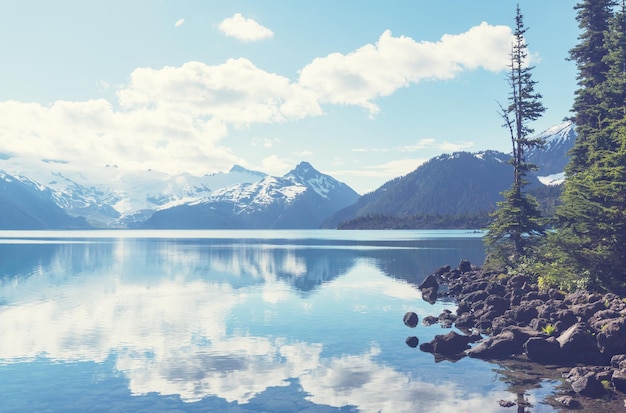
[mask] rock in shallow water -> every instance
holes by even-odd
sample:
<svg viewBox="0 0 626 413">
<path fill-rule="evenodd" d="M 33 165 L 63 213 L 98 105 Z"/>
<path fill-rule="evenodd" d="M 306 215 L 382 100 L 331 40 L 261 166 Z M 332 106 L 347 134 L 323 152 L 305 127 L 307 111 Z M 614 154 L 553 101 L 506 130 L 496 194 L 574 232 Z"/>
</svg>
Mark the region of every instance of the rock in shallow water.
<svg viewBox="0 0 626 413">
<path fill-rule="evenodd" d="M 407 312 L 404 317 L 404 324 L 411 328 L 413 328 L 417 326 L 419 319 L 416 313 L 414 312 Z"/>
<path fill-rule="evenodd" d="M 405 341 L 408 346 L 412 348 L 416 348 L 419 343 L 419 339 L 415 336 L 409 336 L 411 337 L 407 337 L 406 341 Z"/>
</svg>

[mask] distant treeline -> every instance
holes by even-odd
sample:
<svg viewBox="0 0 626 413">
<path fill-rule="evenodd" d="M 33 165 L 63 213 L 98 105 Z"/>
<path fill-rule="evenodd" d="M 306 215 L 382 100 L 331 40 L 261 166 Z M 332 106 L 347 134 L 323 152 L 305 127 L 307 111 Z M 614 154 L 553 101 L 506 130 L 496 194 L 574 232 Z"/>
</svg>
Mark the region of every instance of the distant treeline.
<svg viewBox="0 0 626 413">
<path fill-rule="evenodd" d="M 416 215 L 390 216 L 379 214 L 364 215 L 345 222 L 340 223 L 337 228 L 346 230 L 351 229 L 481 229 L 487 227 L 491 220 L 489 213 L 451 215 L 442 215 L 438 214 L 430 215 Z"/>
</svg>

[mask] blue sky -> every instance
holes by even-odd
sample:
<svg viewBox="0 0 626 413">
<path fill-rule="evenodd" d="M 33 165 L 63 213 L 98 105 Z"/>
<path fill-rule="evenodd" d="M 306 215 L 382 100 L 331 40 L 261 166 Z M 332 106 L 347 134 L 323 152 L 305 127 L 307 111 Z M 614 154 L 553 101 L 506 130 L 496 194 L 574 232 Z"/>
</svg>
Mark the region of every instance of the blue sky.
<svg viewBox="0 0 626 413">
<path fill-rule="evenodd" d="M 498 102 L 507 103 L 506 65 L 517 1 L 504 0 L 378 1 L 346 0 L 340 1 L 98 0 L 8 0 L 0 2 L 0 33 L 3 65 L 0 80 L 0 151 L 8 155 L 64 160 L 78 165 L 115 164 L 125 168 L 201 174 L 228 170 L 234 164 L 280 176 L 303 160 L 364 193 L 413 170 L 429 158 L 444 153 L 490 149 L 509 151 L 509 139 L 498 114 Z M 533 74 L 548 111 L 532 125 L 539 132 L 562 121 L 569 113 L 576 84 L 575 65 L 565 60 L 579 33 L 571 0 L 523 1 L 519 2 L 528 29 L 527 38 L 535 67 Z"/>
</svg>

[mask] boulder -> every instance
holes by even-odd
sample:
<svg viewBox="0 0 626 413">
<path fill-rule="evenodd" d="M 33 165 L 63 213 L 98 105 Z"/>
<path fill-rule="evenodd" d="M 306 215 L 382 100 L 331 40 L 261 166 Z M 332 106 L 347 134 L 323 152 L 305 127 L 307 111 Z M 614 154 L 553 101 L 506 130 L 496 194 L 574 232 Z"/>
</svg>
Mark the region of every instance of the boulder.
<svg viewBox="0 0 626 413">
<path fill-rule="evenodd" d="M 425 317 L 422 319 L 422 324 L 426 326 L 430 326 L 438 323 L 438 318 L 434 316 L 430 315 Z"/>
<path fill-rule="evenodd" d="M 472 358 L 489 359 L 502 359 L 518 352 L 518 345 L 515 341 L 515 335 L 510 331 L 506 330 L 497 335 L 490 337 L 479 345 L 467 351 L 467 355 Z"/>
<path fill-rule="evenodd" d="M 438 288 L 436 287 L 430 287 L 428 288 L 423 288 L 421 291 L 423 300 L 431 304 L 435 303 L 438 297 Z"/>
<path fill-rule="evenodd" d="M 415 336 L 409 336 L 405 341 L 408 346 L 412 348 L 416 348 L 419 343 L 419 339 Z"/>
<path fill-rule="evenodd" d="M 461 315 L 455 320 L 455 326 L 460 329 L 469 329 L 473 328 L 476 324 L 477 320 L 475 316 L 469 313 L 465 313 Z"/>
<path fill-rule="evenodd" d="M 619 369 L 614 371 L 612 376 L 611 381 L 615 389 L 615 390 L 619 391 L 623 393 L 626 393 L 626 370 L 622 369 Z"/>
<path fill-rule="evenodd" d="M 437 269 L 434 274 L 435 276 L 439 276 L 440 277 L 447 273 L 448 273 L 451 271 L 451 267 L 450 265 L 446 265 Z"/>
<path fill-rule="evenodd" d="M 597 345 L 601 353 L 606 357 L 611 357 L 615 355 L 624 353 L 626 350 L 626 318 L 610 319 L 602 327 L 600 333 L 597 334 Z"/>
<path fill-rule="evenodd" d="M 513 317 L 515 321 L 521 324 L 528 325 L 532 319 L 538 316 L 538 312 L 537 307 L 529 303 L 524 302 L 514 309 Z"/>
<path fill-rule="evenodd" d="M 432 275 L 429 275 L 419 284 L 418 289 L 421 290 L 429 288 L 434 288 L 438 290 L 439 286 L 439 284 L 437 280 L 435 275 L 431 274 Z"/>
<path fill-rule="evenodd" d="M 506 294 L 506 291 L 505 286 L 497 282 L 492 282 L 490 283 L 489 283 L 485 290 L 488 294 L 492 295 L 496 295 L 502 297 Z"/>
<path fill-rule="evenodd" d="M 468 348 L 472 338 L 469 336 L 459 334 L 454 331 L 452 331 L 444 335 L 436 335 L 432 341 L 428 343 L 425 343 L 419 348 L 423 351 L 450 356 L 458 355 Z"/>
<path fill-rule="evenodd" d="M 485 306 L 491 311 L 498 313 L 493 317 L 502 315 L 509 307 L 509 302 L 500 296 L 494 294 L 490 294 L 485 300 Z"/>
<path fill-rule="evenodd" d="M 597 312 L 606 309 L 604 303 L 600 301 L 596 301 L 588 303 L 574 305 L 571 307 L 573 312 L 576 316 L 580 317 L 581 321 L 587 321 Z"/>
<path fill-rule="evenodd" d="M 574 381 L 571 385 L 573 390 L 577 393 L 583 396 L 594 398 L 599 398 L 603 396 L 605 392 L 605 390 L 601 382 L 597 379 L 593 373 L 590 373 Z"/>
<path fill-rule="evenodd" d="M 507 284 L 509 287 L 516 288 L 520 288 L 524 285 L 530 282 L 530 278 L 528 276 L 522 275 L 516 275 L 510 278 L 509 279 Z"/>
<path fill-rule="evenodd" d="M 512 326 L 506 328 L 500 333 L 489 338 L 477 346 L 466 352 L 469 356 L 474 358 L 487 359 L 500 359 L 508 357 L 514 354 L 519 354 L 523 353 L 524 349 L 523 345 L 532 337 L 545 337 L 545 335 L 531 329 L 523 327 Z"/>
<path fill-rule="evenodd" d="M 411 328 L 413 328 L 417 326 L 419 320 L 418 315 L 414 312 L 407 312 L 405 315 L 403 320 L 405 325 Z"/>
<path fill-rule="evenodd" d="M 615 355 L 611 358 L 610 365 L 613 367 L 617 369 L 626 369 L 626 354 L 617 354 L 619 355 Z"/>
<path fill-rule="evenodd" d="M 587 323 L 580 322 L 575 324 L 563 332 L 557 339 L 562 351 L 563 361 L 567 363 L 577 363 L 602 364 L 603 358 L 598 349 L 595 336 L 591 328 Z"/>
<path fill-rule="evenodd" d="M 529 359 L 539 363 L 544 363 L 557 364 L 561 357 L 561 349 L 559 344 L 554 337 L 545 338 L 541 337 L 530 337 L 523 346 L 525 352 Z"/>
<path fill-rule="evenodd" d="M 555 321 L 555 326 L 556 328 L 556 323 L 560 323 L 559 326 L 562 329 L 561 332 L 565 331 L 567 329 L 576 323 L 578 319 L 575 314 L 571 310 L 567 309 L 562 309 L 556 311 L 553 316 L 553 320 Z"/>
<path fill-rule="evenodd" d="M 472 270 L 470 261 L 466 260 L 461 260 L 458 267 L 461 273 L 464 273 L 469 272 Z"/>
</svg>

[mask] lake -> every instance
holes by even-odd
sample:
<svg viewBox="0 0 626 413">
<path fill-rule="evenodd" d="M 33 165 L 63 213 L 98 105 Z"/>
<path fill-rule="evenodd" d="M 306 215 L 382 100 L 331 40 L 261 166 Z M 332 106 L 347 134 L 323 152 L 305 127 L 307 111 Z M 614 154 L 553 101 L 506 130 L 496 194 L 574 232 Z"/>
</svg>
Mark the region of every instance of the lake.
<svg viewBox="0 0 626 413">
<path fill-rule="evenodd" d="M 451 330 L 437 326 L 409 328 L 401 322 L 406 311 L 414 311 L 422 318 L 456 308 L 452 301 L 439 301 L 433 305 L 422 300 L 417 284 L 441 265 L 457 266 L 461 258 L 480 264 L 485 256 L 480 234 L 469 231 L 293 231 L 0 231 L 0 412 L 434 412 L 542 412 L 555 411 L 543 401 L 559 383 L 540 379 L 523 388 L 521 396 L 531 405 L 524 410 L 499 407 L 498 400 L 515 400 L 521 395 L 509 368 L 466 357 L 456 362 L 435 360 L 433 355 L 407 346 L 405 338 L 416 335 L 422 343 Z"/>
</svg>

